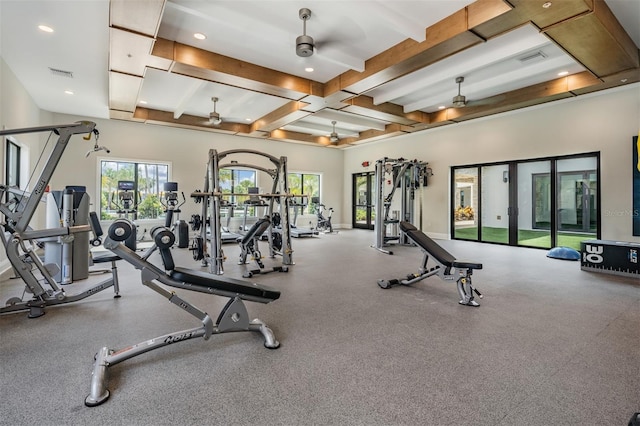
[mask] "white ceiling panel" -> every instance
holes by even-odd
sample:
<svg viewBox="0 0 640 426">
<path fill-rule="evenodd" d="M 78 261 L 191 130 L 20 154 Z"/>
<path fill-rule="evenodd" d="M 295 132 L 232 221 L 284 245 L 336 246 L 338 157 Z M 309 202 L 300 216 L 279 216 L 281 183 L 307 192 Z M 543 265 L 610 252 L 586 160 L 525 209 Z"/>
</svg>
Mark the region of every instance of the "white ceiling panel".
<svg viewBox="0 0 640 426">
<path fill-rule="evenodd" d="M 567 49 L 551 40 L 532 25 L 523 26 L 451 55 L 417 71 L 395 75 L 350 94 L 349 84 L 329 90 L 328 82 L 359 81 L 362 70 L 371 71 L 366 62 L 407 41 L 424 42 L 427 28 L 468 6 L 485 8 L 488 4 L 466 0 L 173 0 L 135 1 L 135 7 L 125 7 L 130 0 L 117 0 L 115 27 L 110 29 L 110 0 L 0 0 L 0 55 L 39 107 L 48 111 L 103 118 L 123 111 L 130 117 L 136 105 L 173 114 L 175 121 L 186 115 L 207 118 L 214 107 L 211 97 L 218 97 L 216 109 L 228 123 L 249 123 L 267 117 L 272 121 L 260 123 L 260 136 L 268 136 L 267 130 L 281 128 L 311 135 L 327 135 L 333 120 L 341 137 L 357 138 L 357 133 L 397 132 L 397 124 L 427 126 L 430 121 L 419 116 L 435 113 L 440 105 L 449 107 L 458 90 L 455 77 L 464 76 L 460 90 L 469 103 L 555 79 L 561 70 L 598 82 L 637 80 L 637 65 L 619 69 L 611 76 L 594 74 L 566 53 Z M 245 62 L 247 69 L 255 65 L 264 68 L 247 72 L 242 62 L 236 62 L 242 78 L 233 71 L 200 69 L 191 77 L 172 73 L 171 45 L 173 41 Z M 637 48 L 640 43 L 640 0 L 605 0 Z M 303 22 L 298 15 L 301 8 L 310 8 L 312 17 L 306 22 L 306 34 L 314 38 L 316 46 L 312 57 L 298 57 L 295 51 L 295 38 L 303 33 Z M 166 50 L 153 57 L 150 37 L 155 27 Z M 143 21 L 147 40 L 131 52 L 135 44 L 121 40 L 140 38 L 140 27 L 130 24 Z M 305 95 L 314 102 L 312 108 L 295 102 Z M 540 52 L 544 56 L 523 63 L 519 58 Z M 44 33 L 36 28 L 42 24 L 52 26 L 54 33 Z M 196 40 L 192 35 L 197 32 L 207 35 L 205 40 Z M 577 19 L 597 15 L 593 12 L 582 12 Z M 374 80 L 395 66 L 391 62 Z M 626 45 L 625 51 L 633 56 L 634 48 Z M 353 114 L 338 110 L 348 105 Z M 610 34 L 621 39 L 618 28 Z M 225 80 L 218 77 L 226 72 L 230 77 Z M 183 69 L 199 67 L 188 63 Z M 50 67 L 63 72 L 51 73 Z M 255 84 L 242 86 L 245 80 Z M 289 82 L 297 77 L 303 82 Z M 527 12 L 535 15 L 547 12 Z"/>
</svg>

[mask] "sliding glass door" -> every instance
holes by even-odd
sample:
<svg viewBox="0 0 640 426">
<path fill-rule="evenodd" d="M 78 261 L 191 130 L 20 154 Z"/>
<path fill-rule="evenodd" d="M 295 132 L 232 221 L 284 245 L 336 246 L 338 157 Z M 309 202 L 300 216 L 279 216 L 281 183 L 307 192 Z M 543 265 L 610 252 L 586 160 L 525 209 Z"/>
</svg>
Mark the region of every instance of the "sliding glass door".
<svg viewBox="0 0 640 426">
<path fill-rule="evenodd" d="M 478 209 L 478 202 L 479 186 L 478 182 L 479 173 L 478 168 L 475 167 L 455 169 L 453 175 L 453 185 L 454 187 L 452 196 L 453 204 L 453 234 L 454 238 L 471 240 L 478 240 L 478 217 L 476 213 Z"/>
<path fill-rule="evenodd" d="M 481 177 L 481 229 L 480 241 L 486 242 L 505 243 L 509 243 L 509 164 L 497 164 L 499 165 L 484 166 L 480 167 Z"/>
<path fill-rule="evenodd" d="M 485 242 L 541 248 L 564 246 L 580 249 L 580 240 L 599 238 L 598 180 L 599 153 L 536 160 L 525 160 L 483 165 L 452 167 L 451 218 L 451 233 L 453 238 Z"/>
<path fill-rule="evenodd" d="M 558 240 L 558 245 L 572 246 L 575 241 L 580 241 L 587 238 L 593 238 L 597 234 L 598 222 L 598 188 L 597 157 L 584 157 L 582 158 L 565 159 L 557 161 L 557 169 L 558 179 L 557 183 L 558 191 L 558 217 L 556 229 Z"/>
<path fill-rule="evenodd" d="M 520 162 L 516 164 L 517 172 L 517 201 L 516 205 L 517 221 L 517 245 L 532 247 L 547 248 L 552 248 L 551 227 L 552 206 L 551 175 L 551 160 L 543 161 Z"/>
</svg>

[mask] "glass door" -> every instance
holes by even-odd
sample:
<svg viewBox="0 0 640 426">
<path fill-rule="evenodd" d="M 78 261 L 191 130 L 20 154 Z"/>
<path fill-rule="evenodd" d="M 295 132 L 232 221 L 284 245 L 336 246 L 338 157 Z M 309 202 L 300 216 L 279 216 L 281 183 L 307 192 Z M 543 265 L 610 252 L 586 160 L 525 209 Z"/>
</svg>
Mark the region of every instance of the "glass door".
<svg viewBox="0 0 640 426">
<path fill-rule="evenodd" d="M 545 161 L 517 162 L 517 201 L 515 211 L 517 215 L 517 245 L 531 247 L 552 248 L 552 237 L 551 233 L 552 227 L 552 175 L 551 171 L 552 161 Z"/>
<path fill-rule="evenodd" d="M 470 166 L 457 166 L 452 168 L 451 195 L 451 238 L 547 249 L 559 246 L 570 247 L 580 251 L 580 242 L 586 239 L 599 238 L 600 211 L 599 206 L 599 155 L 595 153 Z"/>
<path fill-rule="evenodd" d="M 509 244 L 509 204 L 510 195 L 509 188 L 510 183 L 509 174 L 509 164 L 499 164 L 497 165 L 485 166 L 481 167 L 481 173 L 480 198 L 481 202 L 480 217 L 480 240 L 484 242 L 491 242 Z"/>
<path fill-rule="evenodd" d="M 375 172 L 361 173 L 353 174 L 353 193 L 352 198 L 353 202 L 352 223 L 353 228 L 374 229 L 375 212 L 373 200 L 375 200 Z"/>
<path fill-rule="evenodd" d="M 453 210 L 454 214 L 453 227 L 453 238 L 472 240 L 478 240 L 479 236 L 479 226 L 477 213 L 479 192 L 478 187 L 478 180 L 479 174 L 478 167 L 456 168 L 453 174 Z"/>
<path fill-rule="evenodd" d="M 598 210 L 597 202 L 598 198 L 597 160 L 596 156 L 558 160 L 557 165 L 557 223 L 556 227 L 558 246 L 577 246 L 581 240 L 597 238 Z"/>
</svg>

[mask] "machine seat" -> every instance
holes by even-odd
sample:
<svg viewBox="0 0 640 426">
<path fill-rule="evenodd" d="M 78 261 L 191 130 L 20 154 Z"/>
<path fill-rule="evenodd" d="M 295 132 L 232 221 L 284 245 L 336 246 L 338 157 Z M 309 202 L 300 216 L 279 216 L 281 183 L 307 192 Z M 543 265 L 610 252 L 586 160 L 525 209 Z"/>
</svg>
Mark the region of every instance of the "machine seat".
<svg viewBox="0 0 640 426">
<path fill-rule="evenodd" d="M 280 297 L 280 291 L 270 287 L 228 277 L 216 275 L 201 271 L 178 267 L 169 272 L 170 277 L 175 280 L 189 283 L 196 286 L 209 287 L 232 293 L 267 299 L 271 301 L 276 300 Z"/>
<path fill-rule="evenodd" d="M 117 261 L 122 259 L 118 256 L 111 253 L 106 253 L 104 254 L 96 255 L 92 256 L 92 260 L 94 264 L 105 263 L 109 263 Z"/>
</svg>

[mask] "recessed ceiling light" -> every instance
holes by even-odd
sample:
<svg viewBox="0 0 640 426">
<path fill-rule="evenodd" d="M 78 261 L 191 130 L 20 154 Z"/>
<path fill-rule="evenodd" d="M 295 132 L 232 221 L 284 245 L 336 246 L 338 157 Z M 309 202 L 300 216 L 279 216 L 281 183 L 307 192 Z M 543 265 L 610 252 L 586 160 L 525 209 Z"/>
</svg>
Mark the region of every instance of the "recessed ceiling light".
<svg viewBox="0 0 640 426">
<path fill-rule="evenodd" d="M 307 72 L 313 72 L 314 70 L 314 68 L 310 67 L 306 67 L 305 70 Z"/>
<path fill-rule="evenodd" d="M 41 31 L 45 32 L 50 33 L 54 32 L 53 28 L 50 27 L 45 25 L 39 25 L 38 27 Z"/>
<path fill-rule="evenodd" d="M 561 76 L 565 76 L 569 74 L 569 72 L 567 71 L 564 71 L 560 72 L 556 75 Z"/>
<path fill-rule="evenodd" d="M 546 9 L 547 9 L 551 7 L 552 3 L 553 2 L 546 2 L 541 6 Z"/>
<path fill-rule="evenodd" d="M 207 36 L 201 33 L 194 33 L 193 37 L 199 40 L 205 40 Z"/>
<path fill-rule="evenodd" d="M 439 108 L 437 109 L 441 110 L 444 110 L 446 107 L 442 105 L 437 107 Z"/>
<path fill-rule="evenodd" d="M 251 118 L 247 118 L 245 119 L 247 122 L 251 122 L 253 120 Z"/>
<path fill-rule="evenodd" d="M 139 103 L 142 104 L 147 104 L 147 101 L 144 100 L 140 100 Z"/>
<path fill-rule="evenodd" d="M 73 95 L 74 93 L 73 91 L 69 90 L 65 90 L 64 93 L 69 95 Z"/>
</svg>

